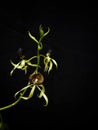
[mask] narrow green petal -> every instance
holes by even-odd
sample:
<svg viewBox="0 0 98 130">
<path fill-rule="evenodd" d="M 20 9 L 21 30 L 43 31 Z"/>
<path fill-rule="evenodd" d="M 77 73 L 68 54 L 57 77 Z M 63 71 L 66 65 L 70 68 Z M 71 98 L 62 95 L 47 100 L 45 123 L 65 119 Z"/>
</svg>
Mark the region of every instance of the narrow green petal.
<svg viewBox="0 0 98 130">
<path fill-rule="evenodd" d="M 28 62 L 35 58 L 37 58 L 37 56 L 34 56 L 29 59 L 25 61 Z"/>
<path fill-rule="evenodd" d="M 10 73 L 10 76 L 12 76 L 14 70 L 13 69 Z"/>
<path fill-rule="evenodd" d="M 48 70 L 48 74 L 52 69 L 53 65 L 52 61 L 50 61 L 49 69 Z"/>
<path fill-rule="evenodd" d="M 18 64 L 13 63 L 11 59 L 10 61 L 11 63 L 15 68 L 17 65 Z"/>
<path fill-rule="evenodd" d="M 48 26 L 48 30 L 45 34 L 44 32 L 44 38 L 47 34 L 48 36 L 49 31 L 50 33 L 50 28 Z"/>
<path fill-rule="evenodd" d="M 25 100 L 26 100 L 30 99 L 33 95 L 36 87 L 36 85 L 33 85 L 33 86 L 28 97 L 26 97 L 22 96 L 21 98 Z"/>
<path fill-rule="evenodd" d="M 43 106 L 47 106 L 48 104 L 48 98 L 45 93 L 41 92 L 41 95 L 43 95 L 38 98 L 41 98 L 43 96 L 46 102 L 47 103 Z M 42 91 L 38 85 L 37 88 L 41 91 Z"/>
<path fill-rule="evenodd" d="M 14 94 L 15 99 L 17 95 L 26 89 L 30 88 L 32 85 L 30 85 L 32 84 L 28 85 L 20 90 Z"/>
<path fill-rule="evenodd" d="M 48 97 L 44 94 L 43 93 L 44 100 L 45 98 L 46 104 L 43 106 L 47 106 L 48 104 Z"/>
<path fill-rule="evenodd" d="M 49 71 L 48 70 L 48 64 L 45 64 L 44 71 L 45 72 Z"/>
<path fill-rule="evenodd" d="M 23 66 L 25 62 L 23 61 L 24 62 L 21 61 L 17 64 L 15 64 L 10 60 L 11 63 L 14 67 L 14 69 L 18 68 L 16 69 L 21 69 Z M 22 65 L 21 66 L 21 64 L 22 64 Z"/>
<path fill-rule="evenodd" d="M 40 99 L 42 97 L 45 91 L 45 89 L 43 85 L 40 85 L 36 87 L 40 87 L 39 86 L 43 89 L 40 89 L 41 91 L 39 95 L 38 96 Z"/>
<path fill-rule="evenodd" d="M 53 59 L 51 59 L 56 66 L 57 68 L 58 66 L 57 62 Z"/>
<path fill-rule="evenodd" d="M 27 73 L 27 67 L 29 66 L 26 66 L 20 70 L 24 70 L 26 75 Z"/>
<path fill-rule="evenodd" d="M 39 65 L 35 64 L 30 63 L 32 62 L 27 62 L 27 64 L 33 67 L 37 67 Z"/>
<path fill-rule="evenodd" d="M 11 64 L 15 67 L 11 70 L 10 75 L 11 77 L 13 73 L 16 68 L 18 68 L 18 67 L 20 63 L 20 61 L 18 64 L 14 64 L 10 59 Z"/>
<path fill-rule="evenodd" d="M 39 43 L 35 37 L 31 35 L 31 34 L 28 30 L 28 34 L 32 40 L 33 40 L 37 43 Z"/>
</svg>

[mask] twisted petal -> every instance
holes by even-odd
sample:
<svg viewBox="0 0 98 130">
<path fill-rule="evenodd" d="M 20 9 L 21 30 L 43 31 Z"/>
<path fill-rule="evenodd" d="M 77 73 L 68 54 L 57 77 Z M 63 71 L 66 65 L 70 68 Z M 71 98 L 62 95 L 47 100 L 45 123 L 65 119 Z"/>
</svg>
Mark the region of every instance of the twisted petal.
<svg viewBox="0 0 98 130">
<path fill-rule="evenodd" d="M 56 67 L 58 67 L 57 63 L 54 59 L 50 58 L 48 54 L 47 55 L 44 59 L 44 62 L 45 66 L 44 71 L 48 71 L 48 73 L 52 70 L 53 66 L 54 63 Z"/>
<path fill-rule="evenodd" d="M 40 89 L 41 91 L 39 95 L 38 96 L 40 99 L 42 97 L 45 91 L 45 89 L 43 85 L 42 84 L 36 87 L 39 89 L 38 87 L 41 87 L 43 89 Z"/>
<path fill-rule="evenodd" d="M 31 87 L 33 85 L 29 84 L 27 86 L 23 88 L 19 91 L 15 93 L 14 97 L 16 98 L 16 96 L 20 93 L 21 96 L 21 92 L 22 92 L 27 89 Z"/>
<path fill-rule="evenodd" d="M 44 64 L 50 62 L 51 58 L 48 56 L 47 55 L 44 59 Z"/>
<path fill-rule="evenodd" d="M 21 60 L 18 64 L 13 63 L 10 59 L 11 64 L 14 66 L 15 70 L 16 68 L 21 69 L 21 65 L 20 67 Z"/>
<path fill-rule="evenodd" d="M 37 58 L 37 56 L 34 56 L 30 58 L 31 59 L 25 60 L 28 62 L 35 58 Z"/>
<path fill-rule="evenodd" d="M 25 60 L 24 59 L 20 61 L 18 64 L 13 63 L 10 59 L 11 64 L 15 67 L 12 69 L 12 71 L 10 72 L 10 75 L 12 76 L 12 74 L 15 69 L 20 69 L 25 71 L 25 74 L 27 73 L 27 68 L 28 66 L 27 65 L 32 66 L 32 67 L 36 67 L 39 66 L 37 64 L 33 64 L 29 61 L 32 60 L 33 58 L 36 58 L 35 56 L 29 59 L 29 60 Z M 26 65 L 26 64 L 28 64 Z"/>
<path fill-rule="evenodd" d="M 27 72 L 27 67 L 29 66 L 25 66 L 22 68 L 20 69 L 25 71 L 25 75 Z"/>
<path fill-rule="evenodd" d="M 33 85 L 30 92 L 28 97 L 26 97 L 22 96 L 21 98 L 25 100 L 26 100 L 30 99 L 33 95 L 36 87 L 36 85 Z"/>
<path fill-rule="evenodd" d="M 11 63 L 14 67 L 10 73 L 11 77 L 13 72 L 16 68 L 21 69 L 21 67 L 19 66 L 21 62 L 20 62 L 17 64 L 15 64 L 10 60 Z"/>
<path fill-rule="evenodd" d="M 49 67 L 48 68 L 48 64 L 45 64 L 44 71 L 47 72 Z"/>
<path fill-rule="evenodd" d="M 35 64 L 30 63 L 32 62 L 27 62 L 28 65 L 33 67 L 37 67 L 39 65 Z"/>
<path fill-rule="evenodd" d="M 33 36 L 32 36 L 30 32 L 28 30 L 28 33 L 29 37 L 37 43 L 39 43 L 37 39 Z"/>
<path fill-rule="evenodd" d="M 40 90 L 40 93 L 38 97 L 40 97 L 38 98 L 44 97 L 44 98 L 46 102 L 47 103 L 43 106 L 47 106 L 48 104 L 48 98 L 44 92 L 45 92 L 45 89 L 43 85 L 40 85 L 36 87 Z M 40 87 L 41 87 L 41 88 L 40 89 Z"/>
<path fill-rule="evenodd" d="M 39 27 L 40 38 L 39 40 L 39 44 L 45 36 L 48 35 L 49 31 L 50 33 L 50 29 L 49 26 L 47 32 L 44 32 L 44 31 L 41 25 Z"/>
<path fill-rule="evenodd" d="M 49 62 L 48 73 L 52 70 L 53 64 L 51 61 Z"/>
<path fill-rule="evenodd" d="M 16 68 L 17 69 L 25 70 L 25 75 L 27 72 L 27 65 L 25 65 L 26 61 L 27 60 L 22 60 L 17 64 L 15 64 L 10 60 L 11 63 L 14 67 L 10 73 L 11 77 L 12 75 L 12 74 Z"/>
<path fill-rule="evenodd" d="M 44 38 L 47 34 L 48 36 L 49 31 L 50 33 L 50 28 L 48 26 L 48 29 L 46 33 L 45 32 L 43 36 Z"/>
<path fill-rule="evenodd" d="M 44 58 L 44 62 L 45 66 L 44 71 L 46 71 L 47 72 L 49 68 L 49 66 L 51 59 L 49 56 L 47 56 Z"/>
</svg>

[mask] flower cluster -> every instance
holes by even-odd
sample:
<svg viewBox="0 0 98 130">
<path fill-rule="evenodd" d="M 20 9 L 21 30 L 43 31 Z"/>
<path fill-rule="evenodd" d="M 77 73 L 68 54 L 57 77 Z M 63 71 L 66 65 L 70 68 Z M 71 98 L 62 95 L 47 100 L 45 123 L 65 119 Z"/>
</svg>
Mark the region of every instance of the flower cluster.
<svg viewBox="0 0 98 130">
<path fill-rule="evenodd" d="M 42 26 L 40 24 L 39 29 L 39 40 L 35 38 L 35 37 L 31 35 L 30 31 L 28 31 L 28 34 L 31 39 L 35 42 L 36 42 L 37 46 L 37 55 L 35 56 L 30 57 L 32 58 L 26 59 L 24 55 L 23 56 L 21 51 L 20 54 L 21 52 L 20 57 L 21 55 L 20 60 L 18 63 L 14 63 L 11 59 L 10 61 L 13 67 L 14 68 L 10 71 L 10 75 L 11 77 L 16 69 L 21 70 L 25 72 L 26 75 L 27 73 L 27 69 L 29 69 L 29 66 L 34 67 L 32 68 L 36 68 L 35 69 L 29 76 L 27 85 L 20 90 L 16 92 L 14 96 L 17 100 L 13 103 L 9 105 L 2 108 L 0 108 L 0 110 L 3 110 L 11 107 L 15 105 L 22 99 L 26 100 L 30 99 L 33 95 L 35 91 L 35 89 L 38 89 L 39 91 L 38 98 L 42 98 L 43 97 L 46 103 L 45 104 L 46 107 L 48 104 L 48 98 L 46 94 L 45 93 L 45 88 L 43 84 L 44 82 L 44 77 L 40 71 L 39 69 L 42 69 L 40 65 L 41 61 L 41 56 L 43 59 L 44 69 L 43 69 L 44 71 L 42 72 L 48 72 L 48 75 L 53 68 L 53 65 L 55 65 L 57 69 L 58 68 L 58 64 L 57 63 L 55 59 L 54 61 L 54 59 L 50 57 L 50 53 L 49 52 L 44 55 L 40 53 L 40 50 L 44 49 L 43 48 L 43 46 L 42 41 L 45 36 L 47 36 L 50 31 L 50 29 L 48 26 L 48 30 L 45 32 Z M 33 59 L 36 59 L 37 62 L 35 63 L 33 63 Z M 29 93 L 27 96 L 26 93 L 29 89 Z M 20 51 L 23 49 L 18 50 Z M 18 96 L 18 100 L 17 98 Z"/>
</svg>

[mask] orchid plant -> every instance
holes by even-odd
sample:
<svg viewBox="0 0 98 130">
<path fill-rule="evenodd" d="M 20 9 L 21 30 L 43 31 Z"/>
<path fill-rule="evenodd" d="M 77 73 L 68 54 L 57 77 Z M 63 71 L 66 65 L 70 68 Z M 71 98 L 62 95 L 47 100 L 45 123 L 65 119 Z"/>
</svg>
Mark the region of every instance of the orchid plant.
<svg viewBox="0 0 98 130">
<path fill-rule="evenodd" d="M 33 72 L 29 75 L 28 80 L 28 81 L 27 85 L 14 94 L 15 99 L 17 99 L 13 103 L 6 106 L 0 108 L 0 112 L 2 110 L 4 110 L 16 105 L 16 104 L 20 102 L 21 99 L 27 100 L 31 98 L 32 98 L 33 95 L 35 91 L 35 89 L 39 89 L 37 90 L 39 91 L 38 98 L 42 98 L 43 97 L 45 101 L 44 107 L 45 106 L 49 105 L 48 104 L 48 98 L 46 94 L 45 93 L 45 88 L 43 82 L 44 84 L 44 77 L 40 71 L 41 67 L 41 57 L 43 58 L 44 70 L 44 72 L 47 72 L 49 74 L 52 69 L 54 64 L 56 68 L 58 68 L 58 64 L 57 64 L 56 60 L 54 60 L 50 55 L 52 54 L 49 52 L 47 52 L 46 55 L 41 54 L 40 51 L 41 50 L 43 49 L 43 42 L 42 42 L 44 37 L 45 37 L 49 34 L 50 30 L 50 29 L 48 26 L 46 33 L 44 30 L 41 24 L 39 27 L 39 40 L 33 36 L 30 32 L 29 30 L 28 32 L 28 36 L 36 43 L 37 47 L 37 55 L 30 57 L 32 58 L 26 59 L 23 55 L 20 57 L 20 61 L 18 63 L 14 63 L 11 59 L 10 62 L 12 64 L 13 68 L 10 73 L 10 76 L 13 76 L 14 72 L 19 69 L 20 70 L 24 71 L 26 75 L 28 71 L 27 71 L 29 67 L 30 66 L 34 68 L 35 68 Z M 28 89 L 30 89 L 30 91 L 28 95 L 26 97 L 26 91 L 27 93 Z M 34 61 L 32 60 L 36 59 L 37 63 L 33 63 Z"/>
</svg>

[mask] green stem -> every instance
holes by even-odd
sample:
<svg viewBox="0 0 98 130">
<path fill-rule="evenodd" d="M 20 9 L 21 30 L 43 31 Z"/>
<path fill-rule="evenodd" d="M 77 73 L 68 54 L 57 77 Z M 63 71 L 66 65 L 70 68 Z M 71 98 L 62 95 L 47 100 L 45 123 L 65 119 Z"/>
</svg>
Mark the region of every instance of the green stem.
<svg viewBox="0 0 98 130">
<path fill-rule="evenodd" d="M 25 89 L 22 94 L 16 101 L 11 104 L 4 107 L 2 107 L 1 106 L 0 111 L 10 108 L 14 106 L 20 102 L 22 98 L 21 98 L 24 94 L 26 91 L 26 89 Z"/>
<path fill-rule="evenodd" d="M 37 47 L 37 66 L 35 71 L 37 74 L 38 70 L 38 69 L 40 65 L 40 58 L 41 54 L 40 56 L 40 51 L 43 47 L 41 40 L 41 39 L 40 37 Z"/>
<path fill-rule="evenodd" d="M 37 52 L 37 63 L 36 72 L 38 72 L 38 70 L 40 62 L 40 52 L 39 45 L 38 43 Z"/>
</svg>

